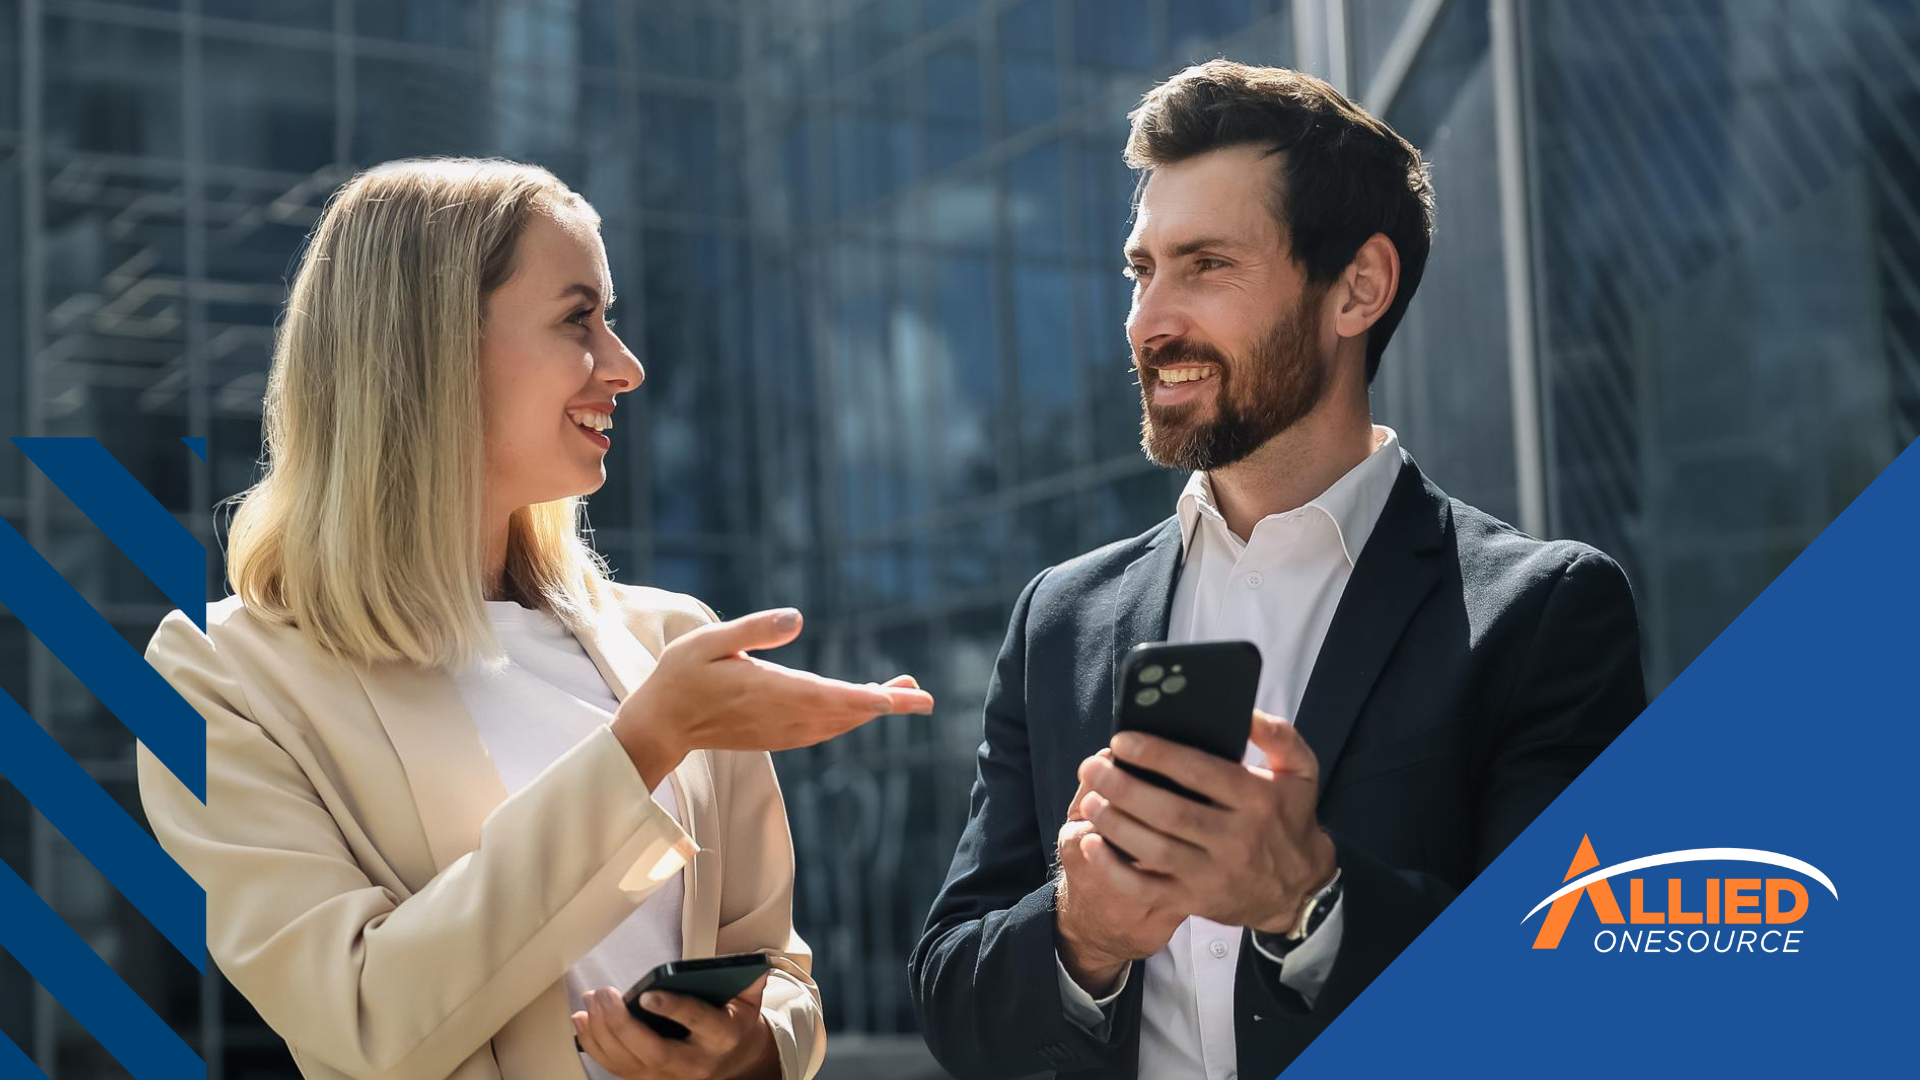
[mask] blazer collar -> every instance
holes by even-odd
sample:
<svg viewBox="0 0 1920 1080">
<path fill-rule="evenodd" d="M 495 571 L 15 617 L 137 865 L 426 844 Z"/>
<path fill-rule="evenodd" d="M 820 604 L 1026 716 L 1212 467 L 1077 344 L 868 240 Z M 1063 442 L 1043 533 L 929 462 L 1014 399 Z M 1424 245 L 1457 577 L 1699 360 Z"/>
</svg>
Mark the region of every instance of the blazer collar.
<svg viewBox="0 0 1920 1080">
<path fill-rule="evenodd" d="M 1124 569 L 1115 601 L 1109 704 L 1119 701 L 1122 660 L 1129 650 L 1139 643 L 1164 641 L 1167 635 L 1174 589 L 1183 551 L 1182 532 L 1178 518 L 1169 518 L 1149 534 L 1147 549 Z M 1099 717 L 1101 723 L 1111 723 L 1112 716 Z M 1103 728 L 1101 735 L 1103 746 L 1106 733 Z"/>
<path fill-rule="evenodd" d="M 1403 465 L 1370 539 L 1354 567 L 1315 662 L 1293 723 L 1314 753 L 1321 778 L 1330 776 L 1363 706 L 1411 618 L 1441 577 L 1442 556 L 1452 525 L 1450 500 L 1424 476 L 1410 455 L 1403 450 Z"/>
<path fill-rule="evenodd" d="M 1330 775 L 1366 699 L 1412 615 L 1440 578 L 1441 554 L 1452 525 L 1449 499 L 1425 477 L 1410 454 L 1398 447 L 1401 466 L 1341 598 L 1303 694 L 1299 715 L 1291 719 L 1315 754 L 1322 778 Z M 1180 520 L 1175 516 L 1149 534 L 1146 550 L 1124 569 L 1115 600 L 1109 703 L 1118 701 L 1121 662 L 1127 650 L 1140 642 L 1165 641 L 1184 544 Z"/>
</svg>

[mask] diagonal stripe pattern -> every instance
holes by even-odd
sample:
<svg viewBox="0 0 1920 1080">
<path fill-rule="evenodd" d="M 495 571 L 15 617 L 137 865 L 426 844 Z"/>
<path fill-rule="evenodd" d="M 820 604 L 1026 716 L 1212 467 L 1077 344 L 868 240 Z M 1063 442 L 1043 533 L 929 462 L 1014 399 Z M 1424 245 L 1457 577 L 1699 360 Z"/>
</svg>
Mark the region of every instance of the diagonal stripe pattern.
<svg viewBox="0 0 1920 1080">
<path fill-rule="evenodd" d="M 205 1064 L 6 864 L 0 862 L 0 944 L 90 1032 L 136 1080 L 205 1080 Z M 12 1055 L 0 1050 L 0 1062 Z"/>
<path fill-rule="evenodd" d="M 10 695 L 0 689 L 0 771 L 30 803 L 126 897 L 199 970 L 205 974 L 205 891 L 106 793 Z"/>
<path fill-rule="evenodd" d="M 206 799 L 206 737 L 204 720 L 10 524 L 0 519 L 0 605 L 8 609 L 198 798 Z M 4 775 L 202 974 L 206 973 L 206 894 L 10 695 L 0 691 L 0 775 Z M 10 954 L 138 1080 L 205 1079 L 205 1064 L 10 867 L 0 863 L 0 948 Z M 17 438 L 13 442 L 200 627 L 205 628 L 206 549 L 98 443 L 91 438 Z M 0 1077 L 45 1078 L 18 1047 L 0 1034 Z M 192 451 L 205 457 L 202 440 L 184 440 Z"/>
<path fill-rule="evenodd" d="M 204 631 L 206 579 L 205 547 L 168 511 L 96 440 L 87 438 L 21 437 L 12 440 L 26 455 L 178 607 Z"/>
</svg>

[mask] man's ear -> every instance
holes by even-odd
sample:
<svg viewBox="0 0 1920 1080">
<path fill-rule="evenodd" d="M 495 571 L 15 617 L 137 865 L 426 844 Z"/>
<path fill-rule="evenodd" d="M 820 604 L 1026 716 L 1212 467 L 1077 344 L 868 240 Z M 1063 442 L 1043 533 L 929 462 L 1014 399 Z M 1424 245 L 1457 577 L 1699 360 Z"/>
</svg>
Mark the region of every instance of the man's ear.
<svg viewBox="0 0 1920 1080">
<path fill-rule="evenodd" d="M 1363 243 L 1341 276 L 1337 290 L 1338 305 L 1334 313 L 1334 325 L 1339 338 L 1357 338 L 1363 335 L 1385 314 L 1397 294 L 1400 266 L 1397 250 L 1385 234 L 1375 233 Z"/>
</svg>

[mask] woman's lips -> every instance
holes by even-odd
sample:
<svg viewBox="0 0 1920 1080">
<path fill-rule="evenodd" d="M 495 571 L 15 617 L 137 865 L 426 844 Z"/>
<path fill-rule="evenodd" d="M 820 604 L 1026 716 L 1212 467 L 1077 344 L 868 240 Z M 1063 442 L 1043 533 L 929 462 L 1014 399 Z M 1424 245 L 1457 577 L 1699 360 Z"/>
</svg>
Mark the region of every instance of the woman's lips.
<svg viewBox="0 0 1920 1080">
<path fill-rule="evenodd" d="M 573 427 L 596 445 L 603 450 L 609 449 L 611 444 L 609 438 L 604 434 L 597 432 L 573 422 L 569 421 Z"/>
</svg>

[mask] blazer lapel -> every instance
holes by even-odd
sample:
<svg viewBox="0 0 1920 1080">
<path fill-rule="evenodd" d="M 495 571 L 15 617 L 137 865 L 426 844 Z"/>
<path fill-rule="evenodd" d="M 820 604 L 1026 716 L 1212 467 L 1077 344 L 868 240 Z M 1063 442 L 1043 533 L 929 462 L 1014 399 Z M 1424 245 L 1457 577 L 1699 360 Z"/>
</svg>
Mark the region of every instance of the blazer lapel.
<svg viewBox="0 0 1920 1080">
<path fill-rule="evenodd" d="M 687 957 L 710 955 L 714 946 L 714 920 L 706 916 L 702 863 L 712 858 L 712 851 L 702 844 L 707 836 L 718 837 L 718 822 L 709 820 L 710 811 L 716 806 L 710 755 L 694 750 L 669 776 L 680 819 L 699 851 L 682 872 L 684 895 L 682 910 L 682 954 Z M 655 657 L 641 642 L 639 634 L 647 634 L 650 640 L 661 640 L 664 634 L 650 624 L 635 625 L 627 620 L 623 611 L 609 609 L 576 635 L 619 699 L 623 700 L 658 666 Z"/>
<path fill-rule="evenodd" d="M 507 794 L 449 670 L 399 662 L 352 666 L 406 774 L 436 873 L 479 846 L 481 823 Z"/>
<path fill-rule="evenodd" d="M 1168 632 L 1172 601 L 1181 560 L 1180 524 L 1178 518 L 1171 518 L 1156 531 L 1144 553 L 1124 569 L 1115 599 L 1114 627 L 1107 700 L 1094 719 L 1109 726 L 1113 718 L 1113 705 L 1120 693 L 1121 665 L 1126 653 L 1138 643 L 1165 641 Z M 1103 746 L 1109 732 L 1104 726 L 1100 733 Z"/>
<path fill-rule="evenodd" d="M 1294 724 L 1316 756 L 1321 777 L 1330 776 L 1366 699 L 1412 615 L 1438 582 L 1442 565 L 1440 555 L 1452 522 L 1447 498 L 1424 477 L 1410 455 L 1403 453 L 1403 468 L 1347 584 L 1317 658 Z"/>
</svg>

